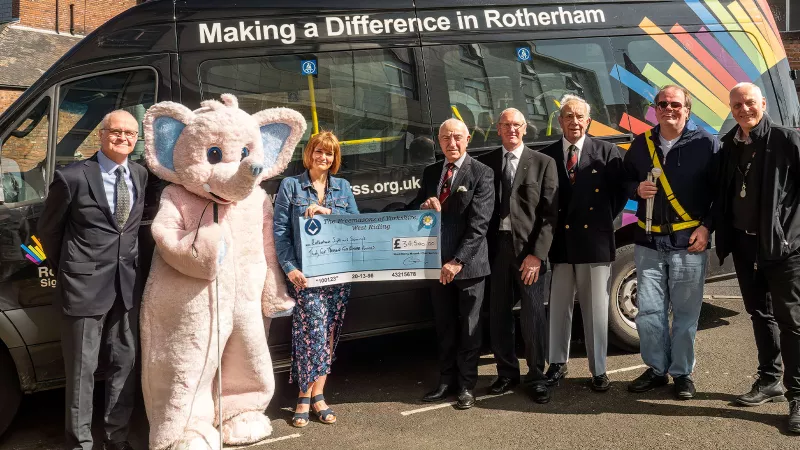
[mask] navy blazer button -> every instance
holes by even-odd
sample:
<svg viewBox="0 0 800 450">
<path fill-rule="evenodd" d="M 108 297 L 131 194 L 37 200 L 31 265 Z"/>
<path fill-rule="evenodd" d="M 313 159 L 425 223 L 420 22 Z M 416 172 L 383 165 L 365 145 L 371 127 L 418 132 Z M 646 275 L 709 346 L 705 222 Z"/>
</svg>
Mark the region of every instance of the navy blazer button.
<svg viewBox="0 0 800 450">
<path fill-rule="evenodd" d="M 584 225 L 584 228 L 587 229 L 588 227 L 588 225 Z"/>
<path fill-rule="evenodd" d="M 598 188 L 594 190 L 596 191 L 594 192 L 599 192 L 599 188 Z"/>
<path fill-rule="evenodd" d="M 589 210 L 592 211 L 593 211 L 593 207 L 590 207 Z"/>
<path fill-rule="evenodd" d="M 566 225 L 565 228 L 568 229 L 571 227 L 568 225 Z"/>
</svg>

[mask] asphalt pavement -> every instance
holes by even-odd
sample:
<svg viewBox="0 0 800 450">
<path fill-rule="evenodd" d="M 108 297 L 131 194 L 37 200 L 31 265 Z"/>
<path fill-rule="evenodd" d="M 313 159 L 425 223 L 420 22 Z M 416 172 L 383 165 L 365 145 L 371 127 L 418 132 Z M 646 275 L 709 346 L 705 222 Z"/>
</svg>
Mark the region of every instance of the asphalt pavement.
<svg viewBox="0 0 800 450">
<path fill-rule="evenodd" d="M 500 396 L 487 396 L 487 389 L 496 373 L 491 354 L 485 352 L 480 361 L 477 405 L 463 412 L 446 402 L 431 405 L 418 401 L 437 381 L 435 338 L 432 329 L 341 343 L 325 395 L 338 417 L 337 424 L 327 425 L 313 419 L 307 427 L 298 430 L 290 425 L 297 387 L 288 383 L 288 373 L 276 374 L 277 390 L 267 412 L 274 426 L 273 436 L 261 443 L 240 449 L 428 449 L 499 448 L 606 449 L 649 448 L 800 449 L 800 437 L 784 432 L 789 405 L 784 403 L 745 408 L 733 405 L 734 396 L 749 390 L 757 364 L 750 322 L 733 281 L 706 285 L 707 300 L 703 307 L 697 339 L 696 398 L 688 401 L 674 400 L 671 385 L 643 394 L 630 394 L 625 386 L 644 370 L 640 356 L 611 349 L 608 364 L 612 387 L 607 393 L 595 393 L 588 388 L 589 374 L 581 335 L 574 336 L 568 378 L 553 390 L 552 401 L 544 406 L 532 402 L 522 388 Z M 64 393 L 61 389 L 27 396 L 11 429 L 0 441 L 0 449 L 58 449 L 62 440 Z M 147 423 L 143 408 L 139 407 L 133 420 L 131 441 L 137 449 L 146 449 Z M 95 432 L 100 437 L 101 416 L 95 411 Z M 98 392 L 95 404 L 100 404 L 103 392 Z"/>
</svg>

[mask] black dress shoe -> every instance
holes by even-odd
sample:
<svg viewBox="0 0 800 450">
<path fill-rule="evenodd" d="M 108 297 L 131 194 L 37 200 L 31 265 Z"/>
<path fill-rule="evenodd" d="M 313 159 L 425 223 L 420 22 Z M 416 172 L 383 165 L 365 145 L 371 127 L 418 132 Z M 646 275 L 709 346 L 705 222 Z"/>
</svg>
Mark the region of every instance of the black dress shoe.
<svg viewBox="0 0 800 450">
<path fill-rule="evenodd" d="M 547 386 L 554 386 L 558 385 L 559 380 L 565 377 L 568 373 L 568 366 L 564 363 L 551 363 L 548 368 L 545 374 L 545 382 Z"/>
<path fill-rule="evenodd" d="M 658 387 L 668 384 L 668 375 L 656 375 L 652 368 L 648 368 L 644 373 L 628 385 L 628 389 L 630 392 L 639 393 L 646 392 Z"/>
<path fill-rule="evenodd" d="M 103 446 L 104 450 L 133 450 L 133 448 L 128 441 L 114 442 L 110 442 L 106 441 Z"/>
<path fill-rule="evenodd" d="M 696 393 L 695 385 L 692 379 L 689 375 L 684 375 L 682 376 L 674 377 L 673 380 L 674 381 L 675 397 L 680 400 L 686 400 L 690 399 L 694 397 Z"/>
<path fill-rule="evenodd" d="M 531 397 L 533 401 L 539 404 L 545 404 L 550 402 L 551 398 L 550 392 L 546 384 L 542 383 L 536 383 L 531 386 Z"/>
<path fill-rule="evenodd" d="M 748 393 L 738 396 L 735 401 L 739 404 L 745 406 L 756 406 L 771 402 L 786 402 L 781 381 L 777 380 L 772 382 L 765 382 L 761 379 L 757 379 L 753 384 L 751 389 Z"/>
<path fill-rule="evenodd" d="M 800 434 L 800 400 L 792 400 L 789 405 L 788 431 L 796 434 Z"/>
<path fill-rule="evenodd" d="M 471 408 L 475 403 L 475 398 L 471 390 L 464 388 L 458 393 L 458 400 L 456 404 L 456 408 L 462 410 Z"/>
<path fill-rule="evenodd" d="M 431 391 L 424 395 L 422 399 L 423 402 L 435 402 L 443 400 L 447 398 L 452 392 L 450 385 L 446 384 L 440 384 L 437 388 Z"/>
<path fill-rule="evenodd" d="M 518 380 L 515 380 L 511 378 L 502 376 L 498 376 L 496 380 L 492 384 L 489 390 L 489 394 L 500 394 L 504 393 L 508 391 L 518 384 Z"/>
<path fill-rule="evenodd" d="M 605 373 L 597 376 L 592 377 L 590 381 L 590 386 L 593 391 L 600 392 L 605 392 L 610 388 L 610 384 L 609 379 Z"/>
</svg>

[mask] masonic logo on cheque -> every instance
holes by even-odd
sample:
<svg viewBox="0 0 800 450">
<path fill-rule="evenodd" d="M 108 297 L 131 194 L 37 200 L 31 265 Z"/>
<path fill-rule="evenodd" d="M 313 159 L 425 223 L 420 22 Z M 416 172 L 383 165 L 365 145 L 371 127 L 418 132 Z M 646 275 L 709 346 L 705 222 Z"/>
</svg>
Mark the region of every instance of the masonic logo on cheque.
<svg viewBox="0 0 800 450">
<path fill-rule="evenodd" d="M 308 235 L 313 236 L 317 235 L 321 230 L 321 222 L 314 217 L 306 222 L 304 227 L 305 231 Z"/>
</svg>

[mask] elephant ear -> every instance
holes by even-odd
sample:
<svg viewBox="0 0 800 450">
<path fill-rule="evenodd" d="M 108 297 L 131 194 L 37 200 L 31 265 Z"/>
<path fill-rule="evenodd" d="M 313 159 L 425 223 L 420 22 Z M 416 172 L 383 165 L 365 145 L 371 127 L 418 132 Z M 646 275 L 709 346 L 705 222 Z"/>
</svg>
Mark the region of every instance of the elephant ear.
<svg viewBox="0 0 800 450">
<path fill-rule="evenodd" d="M 264 170 L 262 174 L 262 179 L 268 179 L 279 174 L 285 170 L 291 160 L 295 148 L 305 132 L 306 128 L 306 122 L 303 116 L 296 111 L 286 108 L 273 108 L 258 112 L 252 116 L 259 125 L 264 157 Z"/>
<path fill-rule="evenodd" d="M 174 165 L 174 155 L 177 142 L 186 125 L 193 120 L 194 114 L 191 110 L 180 104 L 172 102 L 160 102 L 150 107 L 145 114 L 143 125 L 145 137 L 145 158 L 148 168 L 159 178 L 175 183 L 179 182 Z"/>
</svg>

